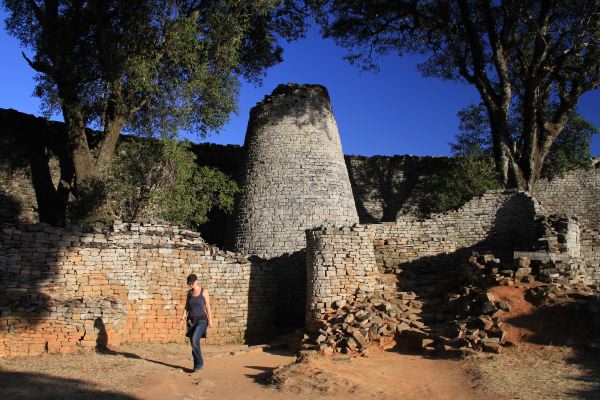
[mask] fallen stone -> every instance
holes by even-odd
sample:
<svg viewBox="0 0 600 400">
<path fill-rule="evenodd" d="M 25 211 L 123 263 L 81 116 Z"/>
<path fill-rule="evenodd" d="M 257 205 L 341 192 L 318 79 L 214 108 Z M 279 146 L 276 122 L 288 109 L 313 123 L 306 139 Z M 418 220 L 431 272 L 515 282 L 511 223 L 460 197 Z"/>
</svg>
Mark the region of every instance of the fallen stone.
<svg viewBox="0 0 600 400">
<path fill-rule="evenodd" d="M 367 342 L 365 337 L 361 332 L 357 331 L 356 331 L 352 333 L 352 337 L 356 342 L 359 348 L 363 348 L 366 347 Z"/>
</svg>

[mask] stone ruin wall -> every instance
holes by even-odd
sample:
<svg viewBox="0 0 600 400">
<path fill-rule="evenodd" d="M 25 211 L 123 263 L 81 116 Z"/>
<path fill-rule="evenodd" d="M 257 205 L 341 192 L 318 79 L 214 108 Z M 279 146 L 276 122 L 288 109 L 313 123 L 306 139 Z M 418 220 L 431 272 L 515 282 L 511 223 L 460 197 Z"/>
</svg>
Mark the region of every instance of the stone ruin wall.
<svg viewBox="0 0 600 400">
<path fill-rule="evenodd" d="M 334 302 L 343 302 L 349 297 L 363 297 L 367 294 L 382 290 L 378 279 L 379 275 L 375 258 L 373 243 L 373 229 L 367 225 L 355 225 L 351 227 L 322 227 L 306 231 L 307 261 L 307 302 L 306 325 L 309 330 L 324 314 L 327 308 L 331 307 Z"/>
<path fill-rule="evenodd" d="M 279 86 L 251 111 L 245 143 L 246 159 L 241 178 L 242 192 L 236 207 L 233 241 L 233 250 L 265 257 L 275 257 L 300 251 L 306 247 L 305 230 L 324 225 L 350 225 L 359 222 L 341 146 L 338 130 L 331 108 L 327 91 L 323 86 L 287 84 Z"/>
<path fill-rule="evenodd" d="M 346 155 L 345 162 L 360 223 L 392 222 L 414 213 L 418 200 L 423 194 L 424 184 L 435 172 L 448 166 L 449 158 L 445 157 L 377 156 L 369 157 Z M 45 131 L 50 137 L 62 129 L 62 123 L 49 123 L 45 120 L 11 110 L 0 110 L 0 124 L 3 128 L 0 134 L 0 178 L 3 183 L 0 187 L 0 221 L 8 222 L 17 220 L 29 223 L 37 222 L 35 195 L 31 183 L 30 169 L 27 160 L 27 143 L 31 143 L 33 136 Z M 549 214 L 565 214 L 578 217 L 585 226 L 600 231 L 600 162 L 596 161 L 591 170 L 579 170 L 566 173 L 565 177 L 539 181 L 534 194 Z M 200 164 L 219 168 L 232 177 L 241 180 L 236 171 L 240 168 L 243 158 L 243 148 L 232 145 L 201 144 L 194 146 Z M 219 212 L 212 216 L 214 222 L 201 229 L 203 236 L 221 246 L 225 241 L 227 218 Z M 289 154 L 289 148 L 283 148 L 282 154 Z M 57 171 L 57 162 L 53 161 L 53 171 Z"/>
<path fill-rule="evenodd" d="M 593 167 L 588 170 L 576 170 L 565 173 L 563 177 L 557 177 L 551 180 L 543 179 L 537 183 L 533 194 L 548 214 L 564 214 L 570 217 L 576 217 L 587 227 L 600 231 L 600 159 L 596 156 Z"/>
<path fill-rule="evenodd" d="M 118 226 L 112 231 L 87 232 L 52 228 L 42 224 L 14 226 L 4 225 L 0 239 L 1 291 L 6 294 L 0 302 L 0 355 L 38 354 L 42 352 L 69 352 L 95 347 L 100 337 L 106 335 L 109 345 L 139 341 L 152 342 L 183 341 L 183 332 L 177 329 L 185 294 L 184 278 L 191 272 L 197 273 L 211 292 L 216 325 L 209 335 L 209 343 L 248 341 L 267 336 L 275 326 L 282 292 L 300 288 L 307 292 L 307 321 L 313 320 L 331 303 L 348 297 L 386 289 L 380 273 L 382 261 L 406 262 L 427 257 L 438 242 L 442 251 L 451 252 L 469 243 L 458 241 L 458 231 L 452 236 L 449 229 L 473 229 L 479 220 L 479 239 L 486 237 L 485 231 L 491 228 L 482 217 L 482 204 L 487 204 L 487 214 L 503 217 L 507 214 L 495 212 L 523 195 L 494 192 L 471 202 L 459 212 L 439 216 L 437 220 L 421 221 L 410 227 L 390 223 L 307 229 L 307 286 L 280 273 L 278 266 L 266 261 L 219 250 L 206 244 L 196 233 L 166 226 Z M 500 223 L 506 235 L 513 225 Z M 439 239 L 455 239 L 454 243 Z"/>
<path fill-rule="evenodd" d="M 408 155 L 382 156 L 367 157 L 354 155 L 346 155 L 345 158 L 358 214 L 361 223 L 391 222 L 404 215 L 408 214 L 417 215 L 420 199 L 427 195 L 427 182 L 438 172 L 449 168 L 451 164 L 451 157 L 421 157 Z"/>
<path fill-rule="evenodd" d="M 386 222 L 375 225 L 375 248 L 377 260 L 380 270 L 391 272 L 399 265 L 407 263 L 421 263 L 425 264 L 448 261 L 447 256 L 461 249 L 471 248 L 486 249 L 492 248 L 497 252 L 510 253 L 513 248 L 529 249 L 535 241 L 536 235 L 534 220 L 535 216 L 535 209 L 530 197 L 524 194 L 510 191 L 489 191 L 481 197 L 473 199 L 458 210 L 433 215 L 428 219 L 423 220 L 410 216 L 402 216 L 395 222 Z"/>
<path fill-rule="evenodd" d="M 426 177 L 445 163 L 445 158 L 346 156 L 344 169 L 335 123 L 329 107 L 322 107 L 322 96 L 313 111 L 325 112 L 327 129 L 337 154 L 323 150 L 323 143 L 316 144 L 315 175 L 334 158 L 331 183 L 347 169 L 361 222 L 393 221 L 380 224 L 340 228 L 318 228 L 307 231 L 307 269 L 282 270 L 281 264 L 290 264 L 290 251 L 303 255 L 305 226 L 297 229 L 304 239 L 276 238 L 272 231 L 256 242 L 264 244 L 256 253 L 280 255 L 271 262 L 221 251 L 205 244 L 197 234 L 170 227 L 143 227 L 96 233 L 56 229 L 41 225 L 15 225 L 15 214 L 20 211 L 26 221 L 35 222 L 35 196 L 29 182 L 28 167 L 23 154 L 9 151 L 16 143 L 2 134 L 0 177 L 5 182 L 0 193 L 1 218 L 13 224 L 4 226 L 0 240 L 0 289 L 9 295 L 0 301 L 0 355 L 38 354 L 42 352 L 69 352 L 94 347 L 100 339 L 107 339 L 109 345 L 125 341 L 183 341 L 183 333 L 176 328 L 185 293 L 183 279 L 191 272 L 197 272 L 212 292 L 216 326 L 207 340 L 214 342 L 249 341 L 269 333 L 289 304 L 280 300 L 305 289 L 303 273 L 308 273 L 307 303 L 312 316 L 332 301 L 361 291 L 384 290 L 378 271 L 391 272 L 401 264 L 447 262 L 457 250 L 478 247 L 506 250 L 514 246 L 525 249 L 536 239 L 535 216 L 540 213 L 533 201 L 522 193 L 492 192 L 473 200 L 460 209 L 421 220 L 409 215 Z M 573 215 L 583 214 L 579 239 L 581 256 L 592 263 L 600 262 L 600 232 L 592 227 L 600 218 L 597 185 L 600 171 L 596 168 L 583 177 L 572 172 L 560 180 L 540 183 L 535 194 L 550 212 L 568 212 Z M 291 135 L 281 144 L 270 143 L 268 139 L 255 147 L 264 153 L 272 145 L 269 163 L 254 162 L 254 177 L 269 189 L 271 185 L 288 180 L 306 192 L 297 175 L 304 166 L 302 157 L 294 159 L 289 154 L 302 135 Z M 276 131 L 287 133 L 317 123 L 309 118 L 313 97 L 307 95 L 302 104 L 282 102 L 298 120 L 292 121 L 272 112 L 258 113 L 252 129 L 262 130 L 267 124 L 259 118 L 275 118 Z M 322 194 L 346 192 L 335 199 L 348 213 L 315 205 L 310 211 L 333 210 L 331 221 L 321 215 L 312 222 L 318 225 L 351 225 L 358 220 L 352 213 L 347 188 L 324 187 Z M 289 201 L 298 193 L 279 187 L 282 198 L 281 214 L 261 215 L 276 226 L 280 217 L 294 215 L 298 204 Z M 237 232 L 240 238 L 260 224 L 261 219 L 251 220 L 266 199 L 246 199 L 248 214 L 240 220 L 246 227 Z M 240 148 L 233 146 L 213 157 L 211 163 L 232 164 L 218 161 L 237 153 L 232 159 L 239 160 Z M 200 153 L 208 157 L 214 149 L 204 146 Z"/>
<path fill-rule="evenodd" d="M 278 321 L 287 326 L 301 326 L 304 318 L 306 289 L 305 230 L 324 225 L 351 225 L 358 222 L 352 191 L 345 164 L 339 135 L 326 88 L 319 85 L 302 85 L 288 84 L 279 86 L 251 110 L 244 147 L 246 155 L 240 178 L 241 193 L 237 200 L 232 231 L 233 249 L 239 252 L 267 258 L 278 264 L 278 274 L 281 281 L 297 283 L 292 289 L 283 291 L 278 299 Z"/>
<path fill-rule="evenodd" d="M 421 220 L 406 216 L 398 221 L 378 224 L 356 225 L 352 227 L 323 227 L 307 231 L 307 272 L 308 276 L 306 326 L 317 325 L 328 308 L 332 308 L 335 302 L 342 301 L 354 296 L 395 291 L 397 280 L 393 274 L 401 273 L 404 265 L 410 264 L 418 268 L 433 265 L 450 267 L 458 262 L 465 249 L 475 249 L 500 253 L 505 252 L 507 257 L 512 257 L 513 247 L 529 250 L 535 242 L 537 235 L 535 219 L 538 208 L 532 198 L 522 193 L 498 190 L 488 192 L 482 197 L 473 199 L 460 209 L 452 212 L 434 215 L 431 219 Z M 392 280 L 386 278 L 386 274 L 393 276 Z"/>
<path fill-rule="evenodd" d="M 280 285 L 276 285 L 273 267 L 267 262 L 220 250 L 205 244 L 197 233 L 168 226 L 118 226 L 112 231 L 85 232 L 73 229 L 60 229 L 39 225 L 2 225 L 0 233 L 0 356 L 36 355 L 42 353 L 70 353 L 95 346 L 103 341 L 111 346 L 124 342 L 183 342 L 186 338 L 178 323 L 183 311 L 187 289 L 184 278 L 191 273 L 198 274 L 200 283 L 209 289 L 215 325 L 208 333 L 207 343 L 253 342 L 269 336 L 273 328 L 274 306 Z"/>
<path fill-rule="evenodd" d="M 595 277 L 599 283 L 600 281 L 600 231 L 592 229 L 583 226 L 580 232 L 580 250 L 581 258 L 593 268 L 596 270 Z"/>
</svg>

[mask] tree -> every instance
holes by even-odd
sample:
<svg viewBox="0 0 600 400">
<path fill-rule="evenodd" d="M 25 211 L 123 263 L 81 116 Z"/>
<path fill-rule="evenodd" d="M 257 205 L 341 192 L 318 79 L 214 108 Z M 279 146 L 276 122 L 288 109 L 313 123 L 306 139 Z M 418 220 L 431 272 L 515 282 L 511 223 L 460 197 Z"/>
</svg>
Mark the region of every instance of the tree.
<svg viewBox="0 0 600 400">
<path fill-rule="evenodd" d="M 428 179 L 425 187 L 427 195 L 422 198 L 419 205 L 419 213 L 425 217 L 433 213 L 445 212 L 453 209 L 457 209 L 476 196 L 481 196 L 487 191 L 500 188 L 501 184 L 490 158 L 471 154 L 456 155 L 451 161 L 450 168 L 439 171 Z"/>
<path fill-rule="evenodd" d="M 350 50 L 348 60 L 365 68 L 377 68 L 376 56 L 393 52 L 425 53 L 429 58 L 419 66 L 425 76 L 465 82 L 474 86 L 479 92 L 489 120 L 495 163 L 505 185 L 530 190 L 541 175 L 543 162 L 553 143 L 563 131 L 582 94 L 600 86 L 600 0 L 565 1 L 555 0 L 440 0 L 428 1 L 406 0 L 312 0 L 312 4 L 324 29 L 324 34 Z M 509 117 L 511 113 L 518 114 L 521 121 L 516 139 L 510 136 Z"/>
<path fill-rule="evenodd" d="M 570 170 L 578 168 L 591 168 L 591 157 L 589 152 L 592 136 L 600 132 L 593 124 L 575 111 L 569 119 L 562 133 L 553 143 L 543 163 L 541 176 L 549 179 L 559 176 Z M 485 157 L 491 158 L 493 154 L 490 127 L 485 108 L 483 104 L 471 104 L 459 112 L 459 131 L 455 137 L 455 141 L 450 143 L 452 153 L 456 156 Z M 522 152 L 518 139 L 519 115 L 511 115 L 508 122 L 509 128 L 509 135 L 515 143 L 517 152 Z"/>
<path fill-rule="evenodd" d="M 113 158 L 118 138 L 122 130 L 168 137 L 181 129 L 193 130 L 202 138 L 223 124 L 235 108 L 240 76 L 258 82 L 265 69 L 281 61 L 282 50 L 276 37 L 296 38 L 303 33 L 303 19 L 289 14 L 284 6 L 289 1 L 263 0 L 249 2 L 238 0 L 100 0 L 78 1 L 54 0 L 3 0 L 4 7 L 9 13 L 6 23 L 8 31 L 34 52 L 32 59 L 24 56 L 31 67 L 38 72 L 36 94 L 41 97 L 48 112 L 61 111 L 66 125 L 65 145 L 69 156 L 60 163 L 60 183 L 54 187 L 49 173 L 37 174 L 33 179 L 44 180 L 34 186 L 44 188 L 45 205 L 40 205 L 40 220 L 54 224 L 64 224 L 69 195 L 81 197 L 95 182 Z M 85 133 L 86 126 L 97 126 L 101 131 L 97 147 L 91 145 Z"/>
<path fill-rule="evenodd" d="M 178 142 L 174 140 L 138 140 L 132 139 L 119 144 L 115 159 L 111 168 L 105 196 L 111 204 L 110 209 L 115 213 L 112 217 L 128 222 L 146 219 L 161 219 L 173 223 L 196 227 L 206 221 L 208 213 L 213 207 L 217 207 L 228 213 L 232 211 L 235 192 L 239 190 L 236 183 L 217 169 L 205 166 L 199 167 L 189 142 Z"/>
</svg>

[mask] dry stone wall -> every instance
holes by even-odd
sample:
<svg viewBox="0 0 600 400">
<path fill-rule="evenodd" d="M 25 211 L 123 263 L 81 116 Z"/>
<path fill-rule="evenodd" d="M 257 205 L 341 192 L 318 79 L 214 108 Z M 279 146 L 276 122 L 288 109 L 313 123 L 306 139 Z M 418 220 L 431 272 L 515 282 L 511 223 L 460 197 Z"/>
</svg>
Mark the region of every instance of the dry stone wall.
<svg viewBox="0 0 600 400">
<path fill-rule="evenodd" d="M 580 231 L 580 241 L 581 245 L 580 249 L 581 257 L 592 270 L 590 272 L 593 278 L 598 282 L 600 282 L 600 231 L 584 227 Z"/>
<path fill-rule="evenodd" d="M 514 248 L 529 249 L 535 241 L 536 233 L 534 221 L 536 213 L 534 203 L 529 195 L 510 191 L 489 191 L 481 197 L 473 199 L 458 210 L 440 214 L 435 214 L 429 219 L 423 220 L 410 216 L 401 217 L 395 222 L 375 224 L 375 252 L 380 270 L 393 273 L 400 264 L 420 262 L 424 264 L 449 262 L 449 257 L 458 250 L 467 248 L 492 249 L 497 253 L 510 253 Z"/>
<path fill-rule="evenodd" d="M 564 214 L 571 217 L 576 217 L 585 225 L 596 230 L 600 230 L 600 161 L 597 157 L 594 162 L 594 166 L 588 170 L 576 170 L 568 172 L 562 177 L 557 177 L 551 180 L 540 180 L 536 185 L 533 194 L 543 207 L 548 214 Z"/>
<path fill-rule="evenodd" d="M 306 231 L 307 287 L 307 307 L 306 322 L 309 327 L 322 318 L 328 308 L 332 307 L 334 303 L 342 304 L 349 298 L 362 298 L 381 289 L 378 279 L 379 275 L 375 259 L 373 244 L 373 231 L 370 226 L 362 225 L 355 225 L 351 227 L 323 227 Z"/>
<path fill-rule="evenodd" d="M 169 226 L 153 225 L 116 226 L 112 231 L 88 231 L 54 228 L 39 224 L 15 226 L 2 225 L 0 233 L 0 356 L 33 355 L 45 352 L 68 353 L 104 344 L 115 345 L 121 342 L 159 342 L 182 341 L 186 338 L 179 326 L 186 295 L 185 277 L 192 272 L 198 274 L 201 284 L 209 289 L 215 322 L 208 335 L 208 343 L 221 343 L 260 340 L 272 331 L 277 291 L 272 265 L 262 260 L 250 259 L 206 245 L 197 233 Z"/>
<path fill-rule="evenodd" d="M 427 182 L 434 176 L 450 167 L 452 159 L 448 157 L 420 157 L 407 155 L 397 156 L 379 156 L 367 157 L 348 154 L 345 158 L 358 214 L 361 223 L 391 222 L 406 214 L 417 215 L 420 201 L 429 191 Z"/>
<path fill-rule="evenodd" d="M 245 144 L 247 154 L 241 182 L 242 190 L 236 211 L 233 248 L 237 251 L 269 258 L 297 252 L 305 247 L 305 230 L 324 225 L 349 225 L 359 222 L 343 155 L 338 129 L 332 112 L 327 91 L 322 85 L 279 85 L 273 93 L 251 110 Z"/>
</svg>

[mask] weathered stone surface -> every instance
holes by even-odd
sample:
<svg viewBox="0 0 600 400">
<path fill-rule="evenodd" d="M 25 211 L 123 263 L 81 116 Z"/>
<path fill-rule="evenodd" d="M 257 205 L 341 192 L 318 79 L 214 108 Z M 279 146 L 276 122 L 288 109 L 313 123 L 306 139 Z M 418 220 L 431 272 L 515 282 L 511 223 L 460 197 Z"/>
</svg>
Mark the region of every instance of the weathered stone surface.
<svg viewBox="0 0 600 400">
<path fill-rule="evenodd" d="M 179 227 L 157 224 L 116 224 L 110 229 L 99 230 L 65 229 L 40 225 L 0 226 L 0 313 L 4 329 L 0 329 L 0 356 L 35 355 L 42 352 L 69 353 L 102 345 L 117 345 L 121 342 L 166 342 L 187 340 L 179 326 L 186 295 L 185 277 L 191 273 L 196 273 L 202 286 L 210 292 L 214 323 L 206 340 L 211 343 L 239 342 L 243 338 L 260 338 L 272 331 L 276 288 L 273 278 L 274 268 L 267 262 L 220 250 L 205 243 L 197 233 Z"/>
<path fill-rule="evenodd" d="M 325 225 L 341 226 L 354 224 L 359 222 L 337 127 L 326 88 L 319 85 L 302 85 L 288 84 L 278 86 L 273 92 L 251 110 L 245 142 L 246 160 L 242 173 L 241 187 L 242 191 L 236 208 L 234 246 L 237 251 L 269 258 L 293 253 L 306 247 L 305 230 Z"/>
</svg>

